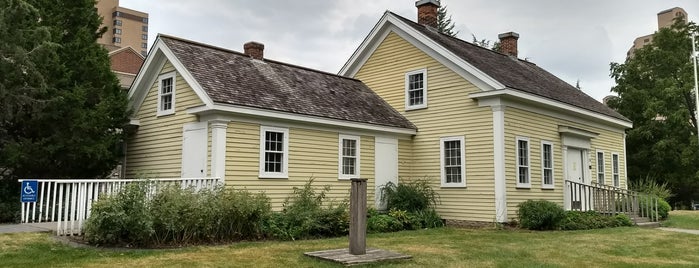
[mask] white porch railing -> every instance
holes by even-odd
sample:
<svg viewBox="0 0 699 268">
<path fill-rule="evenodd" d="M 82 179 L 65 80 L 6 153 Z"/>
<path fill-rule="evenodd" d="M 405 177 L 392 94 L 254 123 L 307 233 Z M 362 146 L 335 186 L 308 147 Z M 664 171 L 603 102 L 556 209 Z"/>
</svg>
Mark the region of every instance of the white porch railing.
<svg viewBox="0 0 699 268">
<path fill-rule="evenodd" d="M 92 204 L 100 198 L 117 193 L 126 185 L 135 182 L 149 182 L 150 192 L 154 192 L 159 188 L 175 185 L 179 185 L 183 188 L 191 187 L 196 190 L 205 189 L 212 189 L 223 182 L 218 178 L 166 178 L 145 180 L 141 179 L 55 179 L 19 180 L 20 182 L 29 181 L 38 181 L 37 202 L 21 202 L 21 223 L 40 222 L 56 222 L 57 235 L 81 235 L 84 221 L 90 216 Z"/>
</svg>

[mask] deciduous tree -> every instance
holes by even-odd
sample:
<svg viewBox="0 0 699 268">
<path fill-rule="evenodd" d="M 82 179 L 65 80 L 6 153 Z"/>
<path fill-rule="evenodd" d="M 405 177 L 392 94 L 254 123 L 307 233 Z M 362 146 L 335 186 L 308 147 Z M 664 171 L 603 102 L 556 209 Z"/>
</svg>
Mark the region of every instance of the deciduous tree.
<svg viewBox="0 0 699 268">
<path fill-rule="evenodd" d="M 622 64 L 618 63 L 611 63 L 611 75 L 618 84 L 611 89 L 620 96 L 610 100 L 609 105 L 634 122 L 633 128 L 627 131 L 627 162 L 629 179 L 636 180 L 648 176 L 661 182 L 667 182 L 676 194 L 673 201 L 688 202 L 693 199 L 699 201 L 699 159 L 694 97 L 693 93 L 694 81 L 690 53 L 692 52 L 690 34 L 698 32 L 695 24 L 678 21 L 670 28 L 660 29 L 654 36 L 652 43 L 638 50 Z"/>
</svg>

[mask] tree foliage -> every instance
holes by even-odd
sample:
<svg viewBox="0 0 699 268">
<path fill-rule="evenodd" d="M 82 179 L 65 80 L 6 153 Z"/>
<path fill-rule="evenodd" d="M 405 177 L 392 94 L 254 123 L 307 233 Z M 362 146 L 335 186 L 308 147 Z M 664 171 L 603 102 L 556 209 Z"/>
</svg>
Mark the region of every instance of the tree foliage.
<svg viewBox="0 0 699 268">
<path fill-rule="evenodd" d="M 437 17 L 438 21 L 437 26 L 437 30 L 441 33 L 454 37 L 458 35 L 459 31 L 454 32 L 455 25 L 453 21 L 452 23 L 452 19 L 451 15 L 447 15 L 447 7 L 445 4 L 444 6 L 440 6 L 438 9 Z"/>
<path fill-rule="evenodd" d="M 115 76 L 111 71 L 107 51 L 95 42 L 106 29 L 100 27 L 102 21 L 96 11 L 94 0 L 53 1 L 49 0 L 0 0 L 0 100 L 0 169 L 0 175 L 9 175 L 17 177 L 93 177 L 107 174 L 118 163 L 120 147 L 125 134 L 121 130 L 128 118 L 126 93 L 121 89 Z"/>
<path fill-rule="evenodd" d="M 499 53 L 500 47 L 500 42 L 498 41 L 493 41 L 485 39 L 483 39 L 479 40 L 475 35 L 476 34 L 472 34 L 472 43 L 478 46 L 489 49 L 494 51 L 498 51 Z"/>
<path fill-rule="evenodd" d="M 611 91 L 618 93 L 619 97 L 611 99 L 608 104 L 622 114 L 633 121 L 634 127 L 627 131 L 627 154 L 628 176 L 632 181 L 647 177 L 657 178 L 659 183 L 668 183 L 675 194 L 674 202 L 688 202 L 692 199 L 699 200 L 699 159 L 694 98 L 693 91 L 694 83 L 692 62 L 689 57 L 692 50 L 690 34 L 698 32 L 695 24 L 676 21 L 672 27 L 660 29 L 655 35 L 652 43 L 638 50 L 622 64 L 618 63 L 611 63 L 611 77 L 615 79 L 617 85 Z"/>
</svg>

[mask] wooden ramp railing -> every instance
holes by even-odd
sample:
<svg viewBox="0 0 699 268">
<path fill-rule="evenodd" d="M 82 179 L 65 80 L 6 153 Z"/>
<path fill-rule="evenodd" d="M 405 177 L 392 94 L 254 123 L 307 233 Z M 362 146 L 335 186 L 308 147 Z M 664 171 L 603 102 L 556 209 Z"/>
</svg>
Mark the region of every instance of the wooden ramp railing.
<svg viewBox="0 0 699 268">
<path fill-rule="evenodd" d="M 172 185 L 178 185 L 185 189 L 191 187 L 196 190 L 203 189 L 212 189 L 221 183 L 220 178 L 166 178 L 145 180 L 141 179 L 56 179 L 18 180 L 22 183 L 26 181 L 37 181 L 38 189 L 33 189 L 38 193 L 36 202 L 21 202 L 21 223 L 44 222 L 57 222 L 57 235 L 81 235 L 84 221 L 90 216 L 92 204 L 100 198 L 117 193 L 127 185 L 136 182 L 148 182 L 149 192 L 154 192 L 158 189 Z"/>
<path fill-rule="evenodd" d="M 581 211 L 596 211 L 600 213 L 611 215 L 622 214 L 626 214 L 636 222 L 642 221 L 646 219 L 649 221 L 659 221 L 658 208 L 658 197 L 650 194 L 641 193 L 616 187 L 594 183 L 590 185 L 566 180 L 566 200 L 570 210 Z"/>
</svg>

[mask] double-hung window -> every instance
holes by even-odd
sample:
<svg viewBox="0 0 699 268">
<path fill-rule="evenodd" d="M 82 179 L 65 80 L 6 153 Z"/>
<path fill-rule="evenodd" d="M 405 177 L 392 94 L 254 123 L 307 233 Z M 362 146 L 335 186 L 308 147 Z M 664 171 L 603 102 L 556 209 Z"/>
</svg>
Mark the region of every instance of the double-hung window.
<svg viewBox="0 0 699 268">
<path fill-rule="evenodd" d="M 604 152 L 600 151 L 597 151 L 596 156 L 597 154 L 597 183 L 601 185 L 605 185 L 605 165 Z"/>
<path fill-rule="evenodd" d="M 407 110 L 425 108 L 427 107 L 427 69 L 422 69 L 420 70 L 412 71 L 405 74 L 405 109 Z"/>
<path fill-rule="evenodd" d="M 440 139 L 441 173 L 441 187 L 466 187 L 465 174 L 465 142 L 463 136 L 456 136 L 454 137 L 444 137 Z"/>
<path fill-rule="evenodd" d="M 546 141 L 541 141 L 542 163 L 542 188 L 549 189 L 554 189 L 553 156 L 553 143 Z"/>
<path fill-rule="evenodd" d="M 157 115 L 160 116 L 166 115 L 173 114 L 175 110 L 175 95 L 176 91 L 175 86 L 175 72 L 171 72 L 159 76 L 158 83 L 158 106 Z"/>
<path fill-rule="evenodd" d="M 266 127 L 262 126 L 260 130 L 260 178 L 288 178 L 288 149 L 289 133 L 287 128 Z"/>
<path fill-rule="evenodd" d="M 360 175 L 359 171 L 360 165 L 360 137 L 356 136 L 344 135 L 339 135 L 339 179 L 345 179 L 358 178 Z"/>
<path fill-rule="evenodd" d="M 525 137 L 516 137 L 516 174 L 517 180 L 516 187 L 521 188 L 531 188 L 530 175 L 530 158 L 529 139 Z"/>
<path fill-rule="evenodd" d="M 613 184 L 615 187 L 619 187 L 620 186 L 619 173 L 619 154 L 613 153 L 612 156 L 612 170 L 613 180 Z"/>
</svg>

